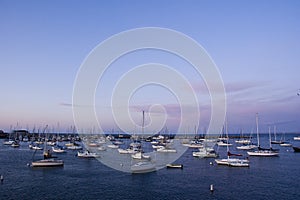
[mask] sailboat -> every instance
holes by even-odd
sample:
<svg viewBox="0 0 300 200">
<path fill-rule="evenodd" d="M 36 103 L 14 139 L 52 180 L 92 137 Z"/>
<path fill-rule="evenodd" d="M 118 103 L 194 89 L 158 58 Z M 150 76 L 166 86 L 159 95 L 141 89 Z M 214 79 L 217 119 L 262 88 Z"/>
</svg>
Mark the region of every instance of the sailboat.
<svg viewBox="0 0 300 200">
<path fill-rule="evenodd" d="M 10 131 L 8 140 L 6 140 L 2 143 L 5 145 L 12 145 L 14 142 L 15 141 L 11 139 L 11 129 Z"/>
<path fill-rule="evenodd" d="M 225 165 L 233 167 L 249 167 L 249 161 L 248 159 L 244 159 L 232 158 L 232 156 L 243 156 L 240 154 L 233 154 L 229 152 L 229 148 L 227 145 L 227 158 L 221 159 L 215 159 L 215 162 L 219 165 Z M 228 133 L 227 124 L 226 122 L 226 127 L 227 141 L 228 143 Z"/>
<path fill-rule="evenodd" d="M 249 143 L 244 143 L 242 144 L 244 145 L 240 146 L 235 147 L 239 150 L 249 150 L 254 149 L 258 147 L 257 145 L 253 144 L 251 140 L 252 140 L 252 130 L 249 138 L 251 138 L 247 140 L 249 140 Z"/>
<path fill-rule="evenodd" d="M 251 139 L 250 141 L 251 136 L 249 139 L 245 138 L 243 135 L 243 130 L 241 130 L 241 132 L 240 139 L 234 141 L 238 144 L 240 144 L 247 145 L 251 143 Z"/>
<path fill-rule="evenodd" d="M 231 146 L 233 145 L 229 143 L 228 138 L 229 140 L 228 135 L 225 137 L 222 136 L 218 138 L 219 142 L 218 140 L 217 145 L 222 147 L 223 145 L 224 147 L 227 146 L 225 147 Z M 223 128 L 223 134 L 224 132 L 224 126 Z"/>
<path fill-rule="evenodd" d="M 44 154 L 43 152 L 44 159 L 35 161 L 32 161 L 31 166 L 34 167 L 59 167 L 64 165 L 64 164 L 63 160 L 58 160 L 53 158 L 56 158 L 52 156 L 50 150 L 47 150 L 47 144 L 48 143 L 44 142 L 45 147 L 44 148 Z M 48 126 L 48 125 L 44 128 L 44 133 Z M 35 156 L 36 150 L 35 151 L 33 157 Z"/>
<path fill-rule="evenodd" d="M 134 173 L 146 173 L 154 171 L 156 171 L 156 163 L 150 160 L 150 158 L 149 156 L 148 160 L 141 161 L 136 163 L 132 165 L 131 166 L 131 172 Z M 142 111 L 143 116 L 142 129 L 142 133 L 144 136 L 144 111 Z M 141 156 L 142 158 L 142 153 Z"/>
<path fill-rule="evenodd" d="M 199 148 L 199 151 L 195 152 L 194 152 L 191 154 L 195 157 L 204 158 L 214 158 L 218 157 L 218 156 L 214 150 L 208 150 L 208 149 L 204 147 L 205 148 Z"/>
<path fill-rule="evenodd" d="M 292 145 L 292 144 L 286 141 L 285 136 L 285 132 L 284 134 L 283 143 L 279 145 L 281 146 L 284 147 L 291 147 Z"/>
<path fill-rule="evenodd" d="M 203 148 L 199 148 L 199 151 L 195 152 L 194 152 L 191 154 L 195 157 L 204 158 L 214 158 L 218 157 L 218 155 L 213 148 L 210 148 L 206 146 L 207 142 L 204 142 L 204 144 Z"/>
<path fill-rule="evenodd" d="M 274 126 L 274 140 L 271 140 L 271 144 L 280 144 L 285 143 L 281 140 L 277 140 L 276 133 L 276 126 Z"/>
<path fill-rule="evenodd" d="M 86 150 L 82 152 L 77 152 L 77 156 L 83 158 L 95 158 L 100 157 L 100 155 L 96 153 L 88 151 L 89 150 Z"/>
<path fill-rule="evenodd" d="M 257 136 L 258 146 L 258 150 L 254 151 L 249 151 L 246 153 L 250 156 L 255 156 L 270 157 L 277 156 L 279 155 L 278 151 L 273 150 L 271 144 L 270 129 L 269 127 L 269 132 L 270 148 L 268 149 L 262 148 L 260 147 L 260 143 L 258 127 L 258 114 L 256 114 L 256 126 Z"/>
</svg>

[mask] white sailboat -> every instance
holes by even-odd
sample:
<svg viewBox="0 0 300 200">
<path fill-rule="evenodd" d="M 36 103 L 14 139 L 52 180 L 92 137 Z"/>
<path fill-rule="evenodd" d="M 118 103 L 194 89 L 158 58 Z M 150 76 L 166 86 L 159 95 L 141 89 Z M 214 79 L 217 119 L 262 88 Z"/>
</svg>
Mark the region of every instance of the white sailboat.
<svg viewBox="0 0 300 200">
<path fill-rule="evenodd" d="M 247 159 L 241 159 L 235 158 L 231 158 L 231 156 L 243 156 L 240 154 L 233 154 L 229 152 L 229 148 L 227 145 L 227 158 L 219 159 L 215 159 L 215 162 L 219 165 L 225 165 L 233 167 L 249 167 L 249 160 Z M 227 136 L 227 140 L 228 142 L 228 137 L 227 122 L 226 125 L 226 130 Z"/>
<path fill-rule="evenodd" d="M 247 145 L 251 143 L 251 139 L 250 141 L 251 136 L 249 139 L 245 138 L 244 138 L 242 129 L 241 132 L 240 139 L 236 140 L 235 139 L 235 143 L 240 144 Z"/>
<path fill-rule="evenodd" d="M 52 147 L 52 151 L 56 153 L 64 153 L 67 151 L 65 149 L 58 147 Z"/>
<path fill-rule="evenodd" d="M 252 143 L 252 130 L 249 137 L 250 138 L 245 140 L 250 142 L 244 143 L 242 144 L 244 145 L 240 146 L 235 147 L 239 150 L 251 150 L 257 148 L 258 146 Z"/>
<path fill-rule="evenodd" d="M 249 151 L 246 153 L 250 156 L 254 156 L 269 157 L 278 156 L 279 154 L 278 152 L 273 150 L 271 146 L 270 129 L 269 127 L 269 135 L 270 145 L 270 149 L 265 149 L 260 147 L 260 143 L 258 127 L 258 114 L 256 114 L 256 126 L 257 136 L 258 146 L 258 150 L 254 151 Z"/>
<path fill-rule="evenodd" d="M 142 162 L 135 163 L 135 164 L 131 166 L 131 172 L 134 173 L 146 173 L 151 172 L 156 170 L 156 166 L 155 163 L 153 163 L 149 161 L 140 161 Z"/>
<path fill-rule="evenodd" d="M 274 140 L 271 140 L 271 144 L 280 144 L 285 143 L 281 140 L 277 140 L 276 131 L 276 126 L 274 126 Z"/>
<path fill-rule="evenodd" d="M 156 171 L 156 166 L 155 162 L 153 162 L 149 160 L 144 160 L 146 161 L 141 161 L 131 165 L 131 172 L 134 173 L 146 173 L 154 171 Z M 142 133 L 144 136 L 144 111 L 142 111 L 143 118 L 142 125 Z M 141 153 L 141 157 L 143 156 Z"/>
<path fill-rule="evenodd" d="M 45 141 L 44 146 L 45 144 L 44 150 L 44 154 L 43 152 L 44 158 L 45 159 L 34 161 L 32 161 L 31 166 L 34 167 L 60 167 L 64 165 L 64 164 L 63 160 L 58 160 L 53 158 L 50 152 L 50 150 L 47 150 L 47 145 Z M 48 126 L 48 125 L 44 128 L 44 133 Z M 36 150 L 35 149 L 34 156 L 36 152 Z"/>
<path fill-rule="evenodd" d="M 83 158 L 95 158 L 100 157 L 100 155 L 89 151 L 87 150 L 86 150 L 82 152 L 77 152 L 77 156 Z"/>
<path fill-rule="evenodd" d="M 194 152 L 191 154 L 195 157 L 204 158 L 214 158 L 218 157 L 218 156 L 214 150 L 208 150 L 208 149 L 204 147 L 205 148 L 199 148 L 199 151 L 195 152 Z"/>
<path fill-rule="evenodd" d="M 292 145 L 292 144 L 286 141 L 285 136 L 285 132 L 283 136 L 284 138 L 283 139 L 283 143 L 280 144 L 280 146 L 285 147 L 291 147 Z"/>
</svg>

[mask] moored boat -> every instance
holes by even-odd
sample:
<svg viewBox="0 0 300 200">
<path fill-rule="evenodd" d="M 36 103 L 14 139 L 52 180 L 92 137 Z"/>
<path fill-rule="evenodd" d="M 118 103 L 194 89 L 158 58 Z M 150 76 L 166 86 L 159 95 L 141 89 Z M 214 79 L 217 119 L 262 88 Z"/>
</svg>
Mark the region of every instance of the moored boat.
<svg viewBox="0 0 300 200">
<path fill-rule="evenodd" d="M 131 172 L 134 173 L 146 173 L 156 171 L 156 167 L 154 163 L 146 161 L 141 161 L 143 162 L 139 162 L 131 166 Z"/>
<path fill-rule="evenodd" d="M 296 136 L 292 139 L 296 140 L 300 140 L 300 136 Z"/>
<path fill-rule="evenodd" d="M 257 148 L 259 146 L 252 144 L 247 144 L 249 145 L 244 145 L 236 147 L 237 149 L 242 150 L 249 150 Z"/>
<path fill-rule="evenodd" d="M 258 126 L 258 114 L 256 114 L 256 128 L 257 136 L 258 146 L 258 150 L 253 151 L 249 151 L 246 153 L 250 156 L 255 156 L 266 157 L 270 157 L 279 156 L 279 152 L 276 150 L 272 149 L 271 143 L 271 139 L 270 126 L 269 129 L 269 138 L 270 148 L 266 149 L 267 148 L 261 148 L 260 145 L 259 135 Z"/>
<path fill-rule="evenodd" d="M 294 153 L 295 152 L 300 152 L 300 147 L 297 147 L 293 146 Z"/>
<path fill-rule="evenodd" d="M 206 148 L 199 148 L 199 151 L 198 152 L 194 152 L 191 154 L 195 157 L 204 158 L 214 158 L 218 157 L 218 156 L 214 150 L 209 150 Z"/>
<path fill-rule="evenodd" d="M 12 145 L 14 141 L 15 140 L 6 140 L 8 141 L 4 141 L 3 144 L 6 145 Z"/>
<path fill-rule="evenodd" d="M 167 164 L 166 167 L 169 168 L 182 169 L 183 169 L 183 164 Z"/>
<path fill-rule="evenodd" d="M 95 153 L 91 152 L 90 152 L 87 150 L 82 152 L 77 152 L 77 156 L 79 157 L 86 158 L 96 158 L 101 156 Z"/>
<path fill-rule="evenodd" d="M 66 151 L 64 149 L 57 147 L 52 147 L 52 151 L 56 153 L 65 153 Z"/>
<path fill-rule="evenodd" d="M 57 167 L 65 165 L 63 164 L 65 163 L 61 160 L 51 159 L 42 159 L 44 160 L 33 161 L 31 164 L 32 167 Z"/>
<path fill-rule="evenodd" d="M 285 143 L 285 142 L 281 144 L 280 145 L 280 146 L 285 147 L 291 147 L 293 145 L 289 143 Z"/>
</svg>

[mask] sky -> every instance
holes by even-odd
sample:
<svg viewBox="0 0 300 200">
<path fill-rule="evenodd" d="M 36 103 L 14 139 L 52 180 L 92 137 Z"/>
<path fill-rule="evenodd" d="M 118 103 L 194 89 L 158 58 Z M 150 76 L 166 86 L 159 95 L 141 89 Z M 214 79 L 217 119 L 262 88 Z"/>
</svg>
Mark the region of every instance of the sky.
<svg viewBox="0 0 300 200">
<path fill-rule="evenodd" d="M 255 114 L 259 113 L 260 130 L 265 133 L 269 126 L 276 126 L 279 132 L 300 132 L 300 98 L 297 94 L 300 88 L 299 74 L 300 70 L 300 1 L 279 1 L 232 1 L 208 1 L 204 0 L 196 1 L 113 1 L 74 1 L 66 0 L 42 1 L 0 0 L 0 68 L 1 72 L 0 85 L 1 96 L 0 101 L 0 129 L 8 131 L 12 128 L 42 129 L 47 123 L 53 130 L 69 131 L 74 124 L 72 109 L 72 98 L 74 83 L 81 65 L 94 48 L 109 37 L 127 30 L 146 27 L 158 27 L 170 29 L 183 33 L 199 43 L 207 52 L 218 68 L 226 89 L 226 116 L 230 133 L 250 132 L 255 130 Z M 206 129 L 209 123 L 211 113 L 210 96 L 202 77 L 198 75 L 190 64 L 178 57 L 169 53 L 156 50 L 141 50 L 123 56 L 111 64 L 96 88 L 95 107 L 97 115 L 103 130 L 118 129 L 111 112 L 111 97 L 115 86 L 124 74 L 135 67 L 147 63 L 162 63 L 172 67 L 186 78 L 196 93 L 198 99 L 201 116 L 198 128 L 200 133 Z M 126 127 L 133 132 L 140 128 L 142 110 L 146 111 L 145 124 L 150 124 L 150 112 L 156 113 L 156 119 L 163 121 L 167 118 L 164 126 L 175 132 L 180 120 L 180 109 L 176 96 L 167 88 L 153 84 L 137 89 L 128 101 L 132 119 L 137 126 Z M 148 108 L 157 104 L 163 105 L 157 112 Z M 194 129 L 193 125 L 185 127 L 189 133 Z M 162 111 L 167 112 L 166 116 L 159 115 Z M 92 130 L 94 126 L 86 128 Z"/>
</svg>

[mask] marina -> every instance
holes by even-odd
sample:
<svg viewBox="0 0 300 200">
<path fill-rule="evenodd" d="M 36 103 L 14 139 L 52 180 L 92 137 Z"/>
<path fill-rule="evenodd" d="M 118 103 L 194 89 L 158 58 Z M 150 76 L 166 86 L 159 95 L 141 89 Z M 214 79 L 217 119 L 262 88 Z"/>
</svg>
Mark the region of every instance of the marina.
<svg viewBox="0 0 300 200">
<path fill-rule="evenodd" d="M 2 196 L 8 200 L 18 196 L 15 192 L 16 190 L 31 199 L 38 199 L 36 195 L 48 194 L 48 199 L 57 199 L 61 195 L 66 195 L 70 198 L 76 198 L 81 195 L 88 199 L 96 199 L 100 196 L 106 199 L 130 199 L 134 198 L 153 199 L 167 199 L 171 198 L 188 199 L 198 199 L 199 195 L 206 199 L 232 199 L 232 193 L 238 193 L 246 199 L 261 198 L 267 199 L 276 198 L 293 199 L 298 196 L 298 185 L 292 183 L 300 181 L 300 173 L 299 168 L 300 154 L 295 152 L 292 147 L 285 147 L 278 145 L 280 156 L 271 158 L 257 157 L 249 157 L 250 167 L 241 167 L 239 162 L 235 162 L 233 156 L 229 167 L 214 164 L 214 158 L 197 158 L 193 157 L 194 148 L 190 148 L 173 164 L 168 164 L 163 169 L 156 171 L 155 160 L 139 160 L 131 167 L 132 173 L 126 173 L 115 170 L 104 165 L 96 159 L 101 159 L 101 152 L 99 157 L 90 152 L 66 149 L 65 153 L 53 153 L 56 157 L 56 167 L 42 166 L 51 164 L 53 159 L 43 160 L 31 163 L 32 167 L 27 164 L 31 162 L 33 152 L 37 151 L 36 157 L 42 156 L 42 151 L 32 150 L 28 147 L 29 142 L 20 142 L 20 148 L 14 148 L 3 144 L 6 140 L 1 138 L 0 153 L 2 163 L 0 172 L 4 180 L 0 186 L 2 191 L 6 191 Z M 246 151 L 236 149 L 240 144 L 235 142 L 233 136 L 229 141 L 233 144 L 230 148 L 231 151 L 237 152 L 246 156 Z M 227 157 L 227 148 L 215 146 L 214 147 L 220 158 Z M 293 140 L 294 134 L 287 134 L 286 138 L 295 147 L 300 147 L 300 141 Z M 269 140 L 268 134 L 260 134 L 260 140 L 262 145 L 268 144 Z M 157 194 L 153 192 L 162 187 L 166 194 Z M 123 145 L 130 144 L 131 139 L 122 139 Z M 110 149 L 122 156 L 130 156 L 134 154 L 119 154 L 117 149 Z M 210 193 L 210 184 L 214 184 L 214 193 Z M 55 193 L 49 193 L 48 187 L 52 187 Z M 151 142 L 142 141 L 141 146 L 148 142 L 151 149 Z M 264 182 L 264 186 L 258 186 L 257 182 Z M 62 146 L 70 142 L 59 142 Z M 81 142 L 77 142 L 79 146 L 84 146 Z M 26 188 L 33 188 L 34 193 Z M 174 153 L 164 153 L 164 155 L 171 155 Z M 84 155 L 78 159 L 76 155 Z M 130 190 L 137 190 L 133 194 Z M 126 185 L 126 190 L 121 189 Z M 243 181 L 248 180 L 246 185 Z M 175 168 L 169 171 L 168 168 Z M 85 155 L 90 158 L 85 159 Z M 226 185 L 230 185 L 229 189 Z"/>
</svg>

